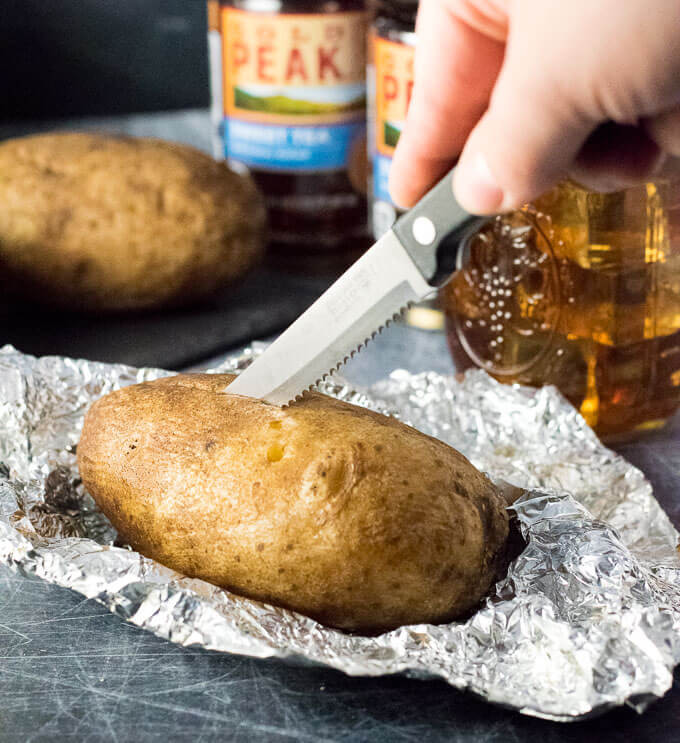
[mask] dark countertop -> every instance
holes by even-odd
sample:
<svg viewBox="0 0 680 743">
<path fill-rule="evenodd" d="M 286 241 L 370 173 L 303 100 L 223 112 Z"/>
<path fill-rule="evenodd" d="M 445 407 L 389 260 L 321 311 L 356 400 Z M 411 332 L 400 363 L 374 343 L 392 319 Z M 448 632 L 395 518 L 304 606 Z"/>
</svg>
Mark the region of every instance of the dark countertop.
<svg viewBox="0 0 680 743">
<path fill-rule="evenodd" d="M 680 672 L 676 671 L 674 688 L 640 717 L 630 709 L 618 709 L 590 722 L 560 724 L 531 719 L 489 705 L 442 682 L 412 680 L 401 677 L 351 678 L 335 671 L 239 657 L 176 646 L 123 622 L 93 601 L 35 579 L 26 579 L 0 566 L 0 743 L 23 743 L 45 741 L 226 741 L 438 741 L 504 743 L 540 738 L 543 743 L 586 741 L 671 743 L 677 740 L 680 727 Z M 357 384 L 367 384 L 400 367 L 412 370 L 452 371 L 443 335 L 393 325 L 346 367 L 346 375 Z M 680 527 L 680 417 L 667 430 L 616 448 L 648 475 L 658 498 L 676 524 Z M 202 111 L 177 114 L 109 120 L 106 125 L 140 134 L 156 134 L 204 146 L 206 116 Z M 94 121 L 87 124 L 98 129 L 102 122 Z M 219 357 L 199 365 L 212 365 Z"/>
<path fill-rule="evenodd" d="M 176 646 L 119 620 L 97 604 L 37 580 L 25 580 L 2 569 L 0 573 L 0 649 L 0 740 L 6 743 L 129 741 L 265 742 L 295 740 L 307 741 L 436 742 L 514 743 L 540 737 L 541 743 L 600 741 L 608 743 L 676 741 L 680 722 L 680 674 L 676 674 L 676 688 L 641 716 L 628 709 L 617 710 L 590 722 L 563 724 L 535 720 L 491 706 L 440 682 L 391 677 L 373 679 L 349 678 L 336 671 L 288 665 L 278 661 L 254 660 Z"/>
</svg>

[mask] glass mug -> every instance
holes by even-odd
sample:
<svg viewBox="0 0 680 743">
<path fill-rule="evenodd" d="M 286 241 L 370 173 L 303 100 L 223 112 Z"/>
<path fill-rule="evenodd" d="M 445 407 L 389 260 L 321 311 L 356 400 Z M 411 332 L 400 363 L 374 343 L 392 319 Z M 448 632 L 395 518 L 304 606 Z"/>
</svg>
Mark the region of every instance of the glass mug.
<svg viewBox="0 0 680 743">
<path fill-rule="evenodd" d="M 459 257 L 459 269 L 442 293 L 450 349 L 457 368 L 481 367 L 502 382 L 557 386 L 602 437 L 611 438 L 637 431 L 661 427 L 680 406 L 680 181 L 659 180 L 612 194 L 593 193 L 568 182 L 560 185 L 523 210 L 496 219 L 467 241 Z"/>
</svg>

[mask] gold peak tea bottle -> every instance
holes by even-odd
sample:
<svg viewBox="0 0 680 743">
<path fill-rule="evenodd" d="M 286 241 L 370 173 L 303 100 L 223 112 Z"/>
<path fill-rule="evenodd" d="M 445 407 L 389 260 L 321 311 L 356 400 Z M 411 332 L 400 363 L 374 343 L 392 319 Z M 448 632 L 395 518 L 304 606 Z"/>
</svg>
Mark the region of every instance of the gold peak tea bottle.
<svg viewBox="0 0 680 743">
<path fill-rule="evenodd" d="M 286 254 L 346 250 L 356 239 L 367 236 L 365 109 L 365 40 L 367 17 L 363 0 L 336 0 L 327 3 L 308 0 L 234 0 L 222 3 L 221 16 L 223 51 L 224 148 L 229 161 L 246 166 L 263 192 L 268 208 L 272 249 Z"/>
<path fill-rule="evenodd" d="M 461 256 L 460 267 L 444 294 L 450 345 L 457 368 L 482 367 L 501 381 L 534 385 L 555 384 L 605 439 L 660 427 L 680 406 L 680 181 L 659 179 L 638 187 L 607 194 L 594 193 L 565 182 L 523 211 L 497 219 L 468 242 Z"/>
<path fill-rule="evenodd" d="M 369 38 L 369 54 L 370 64 L 368 70 L 369 102 L 369 150 L 371 162 L 370 215 L 373 235 L 376 240 L 389 229 L 401 212 L 391 199 L 388 189 L 388 177 L 393 154 L 405 121 L 413 87 L 413 69 L 415 49 L 415 20 L 418 4 L 417 0 L 381 0 L 375 3 L 375 12 Z"/>
</svg>

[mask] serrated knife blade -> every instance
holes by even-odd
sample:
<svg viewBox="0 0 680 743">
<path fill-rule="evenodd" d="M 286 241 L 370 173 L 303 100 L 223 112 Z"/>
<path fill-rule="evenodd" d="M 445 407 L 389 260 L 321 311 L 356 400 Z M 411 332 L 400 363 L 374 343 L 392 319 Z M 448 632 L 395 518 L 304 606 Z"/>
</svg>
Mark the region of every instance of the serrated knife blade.
<svg viewBox="0 0 680 743">
<path fill-rule="evenodd" d="M 277 405 L 287 405 L 336 370 L 375 335 L 383 326 L 411 304 L 419 302 L 435 292 L 451 275 L 456 267 L 458 248 L 465 236 L 487 219 L 469 215 L 454 199 L 450 172 L 359 259 L 257 359 L 226 388 L 229 393 L 258 398 Z"/>
<path fill-rule="evenodd" d="M 394 232 L 390 230 L 343 274 L 327 291 L 266 349 L 264 353 L 232 382 L 227 389 L 229 393 L 259 398 L 277 405 L 286 405 L 330 374 L 363 345 L 387 322 L 411 303 L 420 301 L 435 290 L 425 280 Z"/>
</svg>

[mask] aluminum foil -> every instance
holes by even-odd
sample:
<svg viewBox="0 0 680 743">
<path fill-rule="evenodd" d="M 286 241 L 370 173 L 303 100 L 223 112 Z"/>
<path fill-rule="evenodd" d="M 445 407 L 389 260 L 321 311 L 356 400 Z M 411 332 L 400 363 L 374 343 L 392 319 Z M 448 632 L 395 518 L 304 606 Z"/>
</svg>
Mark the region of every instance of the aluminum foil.
<svg viewBox="0 0 680 743">
<path fill-rule="evenodd" d="M 115 532 L 80 485 L 74 455 L 84 414 L 91 401 L 121 386 L 165 376 L 167 372 L 51 357 L 36 359 L 6 347 L 0 351 L 0 559 L 15 568 L 92 597 L 126 620 L 174 642 L 256 657 L 276 657 L 310 661 L 357 675 L 404 673 L 422 678 L 441 677 L 452 685 L 527 714 L 557 720 L 572 720 L 627 703 L 639 711 L 670 688 L 673 666 L 680 661 L 680 562 L 677 551 L 678 535 L 653 496 L 650 485 L 636 468 L 602 446 L 574 409 L 554 389 L 533 390 L 502 386 L 480 371 L 469 372 L 462 381 L 432 373 L 414 375 L 401 371 L 361 393 L 338 380 L 326 383 L 324 392 L 394 415 L 456 447 L 504 487 L 520 495 L 511 508 L 525 545 L 485 603 L 467 622 L 409 626 L 376 637 L 358 636 L 327 628 L 301 615 L 240 597 L 198 580 L 188 579 L 116 542 Z M 216 371 L 240 370 L 258 350 L 253 348 Z"/>
</svg>

